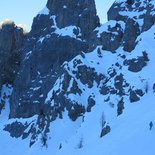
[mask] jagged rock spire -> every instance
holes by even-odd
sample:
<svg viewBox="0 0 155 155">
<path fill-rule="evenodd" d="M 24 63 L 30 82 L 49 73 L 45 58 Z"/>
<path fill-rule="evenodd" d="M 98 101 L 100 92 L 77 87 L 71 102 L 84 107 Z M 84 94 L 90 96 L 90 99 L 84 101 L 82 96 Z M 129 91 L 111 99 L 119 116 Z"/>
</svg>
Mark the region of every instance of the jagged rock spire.
<svg viewBox="0 0 155 155">
<path fill-rule="evenodd" d="M 88 38 L 90 33 L 93 30 L 98 26 L 99 26 L 99 19 L 96 12 L 96 8 L 94 0 L 48 0 L 47 4 L 47 8 L 50 10 L 50 14 L 53 15 L 57 16 L 56 17 L 57 26 L 60 28 L 62 28 L 70 25 L 74 25 L 80 27 L 83 34 L 84 38 Z"/>
</svg>

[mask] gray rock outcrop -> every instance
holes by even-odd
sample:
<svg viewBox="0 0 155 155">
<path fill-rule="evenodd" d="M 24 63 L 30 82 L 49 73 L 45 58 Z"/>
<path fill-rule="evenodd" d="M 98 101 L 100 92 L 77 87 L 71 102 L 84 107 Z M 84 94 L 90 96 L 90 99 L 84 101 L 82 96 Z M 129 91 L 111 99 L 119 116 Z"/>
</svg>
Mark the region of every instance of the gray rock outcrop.
<svg viewBox="0 0 155 155">
<path fill-rule="evenodd" d="M 13 84 L 16 75 L 19 68 L 20 62 L 20 54 L 19 50 L 23 47 L 23 43 L 26 36 L 25 36 L 23 28 L 19 27 L 17 27 L 13 21 L 7 20 L 0 25 L 0 63 L 1 68 L 0 73 L 0 88 L 2 84 L 7 83 Z"/>
<path fill-rule="evenodd" d="M 154 9 L 154 7 L 151 1 L 143 0 L 145 1 L 133 0 L 127 0 L 127 1 L 116 3 L 118 2 L 114 2 L 114 3 L 111 7 L 108 12 L 108 21 L 114 20 L 118 22 L 122 21 L 125 23 L 126 23 L 125 29 L 122 36 L 122 33 L 119 33 L 119 42 L 121 39 L 121 45 L 124 49 L 125 51 L 130 52 L 135 48 L 136 44 L 136 40 L 140 33 L 146 31 L 152 27 L 153 24 L 154 26 L 155 21 L 155 17 L 153 13 Z M 110 45 L 105 49 L 110 49 L 111 47 L 111 45 Z M 134 12 L 133 16 L 129 13 Z M 140 22 L 140 20 L 142 20 L 145 22 Z M 132 5 L 133 4 L 135 5 Z"/>
<path fill-rule="evenodd" d="M 6 94 L 2 94 L 1 90 L 3 84 L 9 84 L 13 85 L 15 79 L 20 65 L 20 57 L 21 55 L 20 50 L 23 46 L 24 41 L 26 38 L 26 33 L 23 29 L 23 28 L 16 26 L 14 22 L 10 20 L 5 20 L 7 21 L 3 21 L 0 25 L 0 68 L 1 66 L 0 73 L 0 113 L 5 106 L 5 101 L 4 101 L 7 97 L 7 95 Z"/>
<path fill-rule="evenodd" d="M 78 0 L 62 0 L 64 1 L 56 0 L 50 0 L 47 2 L 47 6 L 50 11 L 50 14 L 56 16 L 56 21 L 57 25 L 59 28 L 63 28 L 70 25 L 74 25 L 80 28 L 82 33 L 82 37 L 86 39 L 89 39 L 90 35 L 95 28 L 100 25 L 99 23 L 99 19 L 96 13 L 95 1 L 93 0 L 82 0 L 84 1 Z"/>
</svg>

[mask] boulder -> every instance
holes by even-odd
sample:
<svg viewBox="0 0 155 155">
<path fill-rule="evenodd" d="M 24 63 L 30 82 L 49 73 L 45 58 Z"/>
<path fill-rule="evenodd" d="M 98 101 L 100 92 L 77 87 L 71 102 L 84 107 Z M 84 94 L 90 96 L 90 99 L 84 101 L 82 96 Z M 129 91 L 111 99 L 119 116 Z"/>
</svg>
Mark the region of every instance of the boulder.
<svg viewBox="0 0 155 155">
<path fill-rule="evenodd" d="M 102 130 L 100 136 L 101 137 L 105 136 L 107 134 L 111 131 L 111 129 L 109 125 L 106 125 Z"/>
<path fill-rule="evenodd" d="M 91 112 L 92 107 L 94 106 L 96 102 L 95 101 L 92 96 L 89 96 L 88 101 L 87 112 Z"/>
<path fill-rule="evenodd" d="M 124 64 L 128 66 L 128 70 L 134 72 L 138 72 L 142 70 L 147 64 L 148 60 L 149 62 L 148 54 L 146 52 L 142 52 L 143 54 L 143 56 L 139 56 L 138 58 L 134 58 L 129 60 L 125 60 L 124 63 Z"/>
<path fill-rule="evenodd" d="M 121 115 L 123 112 L 124 106 L 124 102 L 122 97 L 121 100 L 118 102 L 117 107 L 117 116 Z"/>
<path fill-rule="evenodd" d="M 136 93 L 135 91 L 131 90 L 130 93 L 130 97 L 129 95 L 130 101 L 131 103 L 139 101 L 140 99 Z"/>
</svg>

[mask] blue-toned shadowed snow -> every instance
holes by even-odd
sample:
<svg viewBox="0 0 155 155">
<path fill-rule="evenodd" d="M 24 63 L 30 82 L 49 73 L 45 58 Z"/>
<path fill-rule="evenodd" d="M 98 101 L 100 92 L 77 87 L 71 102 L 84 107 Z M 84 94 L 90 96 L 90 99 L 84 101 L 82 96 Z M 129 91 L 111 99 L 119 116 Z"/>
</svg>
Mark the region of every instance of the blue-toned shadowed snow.
<svg viewBox="0 0 155 155">
<path fill-rule="evenodd" d="M 86 113 L 83 118 L 79 118 L 76 122 L 72 122 L 64 111 L 63 115 L 63 119 L 57 119 L 55 122 L 51 123 L 49 137 L 47 141 L 48 148 L 40 146 L 41 137 L 39 138 L 37 143 L 30 148 L 29 147 L 29 137 L 26 140 L 11 138 L 7 132 L 3 131 L 4 125 L 17 120 L 20 122 L 30 122 L 36 120 L 36 116 L 29 119 L 10 119 L 8 122 L 8 115 L 9 111 L 7 110 L 8 100 L 6 102 L 6 109 L 2 111 L 0 126 L 1 135 L 0 136 L 0 146 L 3 148 L 0 153 L 7 155 L 47 155 L 51 154 L 56 155 L 94 155 L 97 151 L 97 155 L 139 155 L 153 155 L 155 151 L 154 143 L 155 139 L 155 128 L 154 126 L 150 132 L 149 127 L 150 120 L 155 124 L 155 96 L 152 89 L 152 86 L 155 80 L 154 71 L 155 61 L 155 56 L 154 52 L 155 46 L 154 41 L 155 25 L 151 29 L 141 34 L 137 39 L 138 43 L 135 49 L 130 53 L 126 53 L 127 60 L 141 55 L 141 51 L 147 51 L 150 60 L 146 67 L 141 71 L 137 73 L 129 72 L 126 65 L 119 72 L 124 74 L 125 78 L 134 86 L 145 90 L 145 80 L 142 82 L 140 77 L 148 80 L 148 93 L 142 97 L 140 101 L 131 104 L 127 96 L 125 99 L 125 108 L 122 115 L 117 116 L 116 110 L 116 106 L 112 107 L 108 104 L 104 103 L 105 96 L 102 96 L 96 86 L 91 89 L 84 85 L 80 86 L 85 88 L 87 93 L 94 92 L 96 104 L 90 113 Z M 118 61 L 122 63 L 118 55 L 125 52 L 120 48 L 114 54 L 110 52 L 101 50 L 102 58 L 97 57 L 97 50 L 87 54 L 85 54 L 85 59 L 80 56 L 75 57 L 81 59 L 87 66 L 94 67 L 98 73 L 104 72 L 106 75 L 106 69 L 110 67 L 113 63 Z M 111 132 L 100 139 L 101 127 L 101 118 L 103 114 L 107 122 L 111 128 Z M 77 100 L 82 100 L 84 102 L 86 93 L 79 96 L 68 96 L 71 98 Z M 118 97 L 113 94 L 111 101 L 116 105 L 118 101 Z M 4 86 L 2 92 L 8 92 L 8 89 Z M 82 148 L 79 148 L 79 144 L 82 140 Z M 68 64 L 72 67 L 72 60 Z M 63 147 L 59 150 L 60 145 Z M 72 68 L 73 71 L 76 68 Z"/>
</svg>

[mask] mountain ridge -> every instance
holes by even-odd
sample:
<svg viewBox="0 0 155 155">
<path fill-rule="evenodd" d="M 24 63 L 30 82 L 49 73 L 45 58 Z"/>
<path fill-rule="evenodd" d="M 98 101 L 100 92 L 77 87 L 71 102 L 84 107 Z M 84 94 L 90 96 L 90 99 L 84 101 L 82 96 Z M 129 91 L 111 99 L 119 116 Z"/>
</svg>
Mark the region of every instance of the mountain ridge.
<svg viewBox="0 0 155 155">
<path fill-rule="evenodd" d="M 112 5 L 108 12 L 108 22 L 100 26 L 95 7 L 95 2 L 88 3 L 88 0 L 82 1 L 78 0 L 72 1 L 65 0 L 60 2 L 53 0 L 49 0 L 45 9 L 38 14 L 34 19 L 31 32 L 28 35 L 21 52 L 19 72 L 13 84 L 13 88 L 9 85 L 3 85 L 1 99 L 8 109 L 9 120 L 2 121 L 1 128 L 5 138 L 7 137 L 13 146 L 19 143 L 24 146 L 20 149 L 16 148 L 13 152 L 22 155 L 24 150 L 28 155 L 35 154 L 48 154 L 52 153 L 56 155 L 83 154 L 103 154 L 110 155 L 117 154 L 121 155 L 126 154 L 153 154 L 154 150 L 153 146 L 149 142 L 153 143 L 154 135 L 154 129 L 149 130 L 149 125 L 150 121 L 154 121 L 154 111 L 155 107 L 153 103 L 155 88 L 155 79 L 153 76 L 154 61 L 155 57 L 153 52 L 154 46 L 154 11 L 155 1 L 137 0 L 132 1 L 118 0 Z M 59 19 L 71 12 L 73 12 L 69 20 L 64 17 L 65 21 Z M 91 18 L 88 24 L 84 16 L 79 16 L 81 13 Z M 82 26 L 85 22 L 90 26 L 88 30 Z M 71 9 L 78 5 L 81 6 L 76 10 Z M 9 150 L 4 149 L 3 153 L 8 154 Z M 6 109 L 2 109 L 2 117 Z M 15 137 L 17 139 L 13 141 L 11 137 Z M 58 7 L 62 8 L 60 10 L 56 9 Z M 10 104 L 10 113 L 9 109 Z"/>
</svg>

